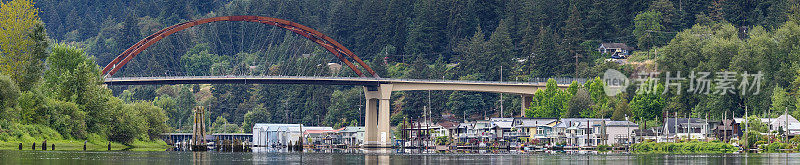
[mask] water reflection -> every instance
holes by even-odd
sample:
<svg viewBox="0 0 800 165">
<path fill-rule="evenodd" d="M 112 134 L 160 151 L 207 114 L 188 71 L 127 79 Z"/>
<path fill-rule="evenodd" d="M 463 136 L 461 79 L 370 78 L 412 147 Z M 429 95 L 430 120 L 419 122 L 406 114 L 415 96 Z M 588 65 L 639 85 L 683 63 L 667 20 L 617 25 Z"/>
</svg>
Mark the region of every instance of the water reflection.
<svg viewBox="0 0 800 165">
<path fill-rule="evenodd" d="M 467 151 L 443 153 L 415 150 L 363 150 L 359 149 L 341 150 L 307 150 L 303 152 L 289 152 L 277 150 L 254 150 L 255 152 L 187 152 L 180 151 L 152 152 L 117 151 L 109 152 L 58 151 L 0 151 L 0 164 L 133 164 L 137 165 L 152 164 L 185 164 L 189 163 L 202 165 L 211 164 L 310 164 L 314 165 L 331 164 L 493 164 L 519 165 L 524 164 L 667 164 L 800 164 L 800 153 L 746 154 L 630 154 L 608 153 L 529 153 L 510 151 Z"/>
</svg>

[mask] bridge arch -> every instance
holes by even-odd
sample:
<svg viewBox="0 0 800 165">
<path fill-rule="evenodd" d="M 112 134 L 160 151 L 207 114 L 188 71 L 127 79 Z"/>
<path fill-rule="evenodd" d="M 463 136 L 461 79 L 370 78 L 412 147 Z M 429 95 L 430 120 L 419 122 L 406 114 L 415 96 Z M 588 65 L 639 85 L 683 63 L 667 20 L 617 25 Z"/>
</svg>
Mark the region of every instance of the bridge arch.
<svg viewBox="0 0 800 165">
<path fill-rule="evenodd" d="M 253 22 L 271 25 L 291 31 L 304 37 L 318 44 L 333 54 L 355 72 L 359 77 L 366 77 L 361 70 L 347 59 L 347 57 L 351 58 L 367 71 L 373 78 L 381 78 L 376 73 L 357 56 L 348 49 L 333 39 L 313 29 L 303 25 L 282 19 L 268 17 L 254 16 L 223 16 L 190 21 L 173 25 L 163 29 L 141 40 L 123 52 L 103 68 L 102 74 L 107 77 L 113 76 L 117 71 L 127 64 L 130 60 L 153 44 L 170 35 L 188 28 L 195 26 L 214 22 L 227 21 L 232 21 Z"/>
</svg>

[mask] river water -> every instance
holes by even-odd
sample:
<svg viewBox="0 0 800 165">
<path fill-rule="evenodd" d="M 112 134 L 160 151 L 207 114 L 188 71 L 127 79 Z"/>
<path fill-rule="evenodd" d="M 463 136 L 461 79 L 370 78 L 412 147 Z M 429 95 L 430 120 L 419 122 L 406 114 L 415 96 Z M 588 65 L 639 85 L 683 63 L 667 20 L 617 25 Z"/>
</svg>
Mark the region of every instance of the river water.
<svg viewBox="0 0 800 165">
<path fill-rule="evenodd" d="M 332 164 L 407 164 L 411 165 L 422 164 L 503 164 L 511 165 L 534 164 L 674 164 L 800 164 L 800 153 L 745 154 L 599 154 L 571 154 L 557 153 L 553 154 L 543 153 L 532 154 L 528 153 L 478 153 L 474 154 L 456 153 L 441 154 L 431 153 L 399 153 L 395 151 L 370 151 L 358 150 L 347 152 L 307 152 L 303 153 L 291 152 L 239 152 L 235 153 L 225 152 L 197 152 L 175 151 L 146 152 L 128 151 L 93 152 L 85 151 L 0 151 L 0 164 L 124 164 L 139 165 L 162 164 L 307 164 L 315 165 Z"/>
</svg>

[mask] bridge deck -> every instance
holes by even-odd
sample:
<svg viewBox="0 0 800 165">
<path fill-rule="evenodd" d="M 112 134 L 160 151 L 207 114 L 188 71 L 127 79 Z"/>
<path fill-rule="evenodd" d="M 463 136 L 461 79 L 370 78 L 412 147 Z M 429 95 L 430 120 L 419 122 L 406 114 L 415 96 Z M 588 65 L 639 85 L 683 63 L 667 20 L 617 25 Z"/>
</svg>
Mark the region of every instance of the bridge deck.
<svg viewBox="0 0 800 165">
<path fill-rule="evenodd" d="M 382 84 L 393 84 L 395 88 L 393 91 L 418 90 L 452 90 L 477 91 L 507 93 L 532 94 L 536 89 L 545 88 L 546 82 L 507 82 L 485 81 L 438 80 L 406 79 L 371 78 L 349 77 L 305 77 L 283 76 L 187 76 L 185 77 L 132 77 L 106 78 L 104 83 L 108 85 L 158 85 L 167 84 L 171 85 L 176 84 L 298 84 L 321 85 L 346 85 L 376 87 Z M 565 88 L 570 85 L 567 83 L 559 83 L 558 88 Z M 570 79 L 564 79 L 560 81 L 567 81 Z"/>
</svg>

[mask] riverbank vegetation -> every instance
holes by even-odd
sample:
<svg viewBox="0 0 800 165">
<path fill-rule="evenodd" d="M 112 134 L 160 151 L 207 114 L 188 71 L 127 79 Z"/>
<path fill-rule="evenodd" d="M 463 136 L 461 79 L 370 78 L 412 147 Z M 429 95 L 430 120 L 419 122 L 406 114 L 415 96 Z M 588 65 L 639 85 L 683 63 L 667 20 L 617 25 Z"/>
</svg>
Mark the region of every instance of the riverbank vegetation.
<svg viewBox="0 0 800 165">
<path fill-rule="evenodd" d="M 68 44 L 56 43 L 48 38 L 33 2 L 28 0 L 3 1 L 0 10 L 2 29 L 0 47 L 2 54 L 0 60 L 0 91 L 3 95 L 0 101 L 0 141 L 3 147 L 11 145 L 16 149 L 21 142 L 26 146 L 47 140 L 68 148 L 80 145 L 85 140 L 94 145 L 105 145 L 110 142 L 115 142 L 116 148 L 141 146 L 154 147 L 160 145 L 162 149 L 166 146 L 163 142 L 157 142 L 157 135 L 166 131 L 166 117 L 162 109 L 145 100 L 132 103 L 126 103 L 113 96 L 110 89 L 104 87 L 99 69 L 93 57 L 86 54 L 83 49 Z"/>
<path fill-rule="evenodd" d="M 651 142 L 635 143 L 632 147 L 633 152 L 640 153 L 728 153 L 735 152 L 739 150 L 739 148 L 729 144 L 718 142 L 708 142 L 690 141 L 688 142 L 682 142 L 678 143 L 664 142 L 661 143 Z"/>
</svg>

